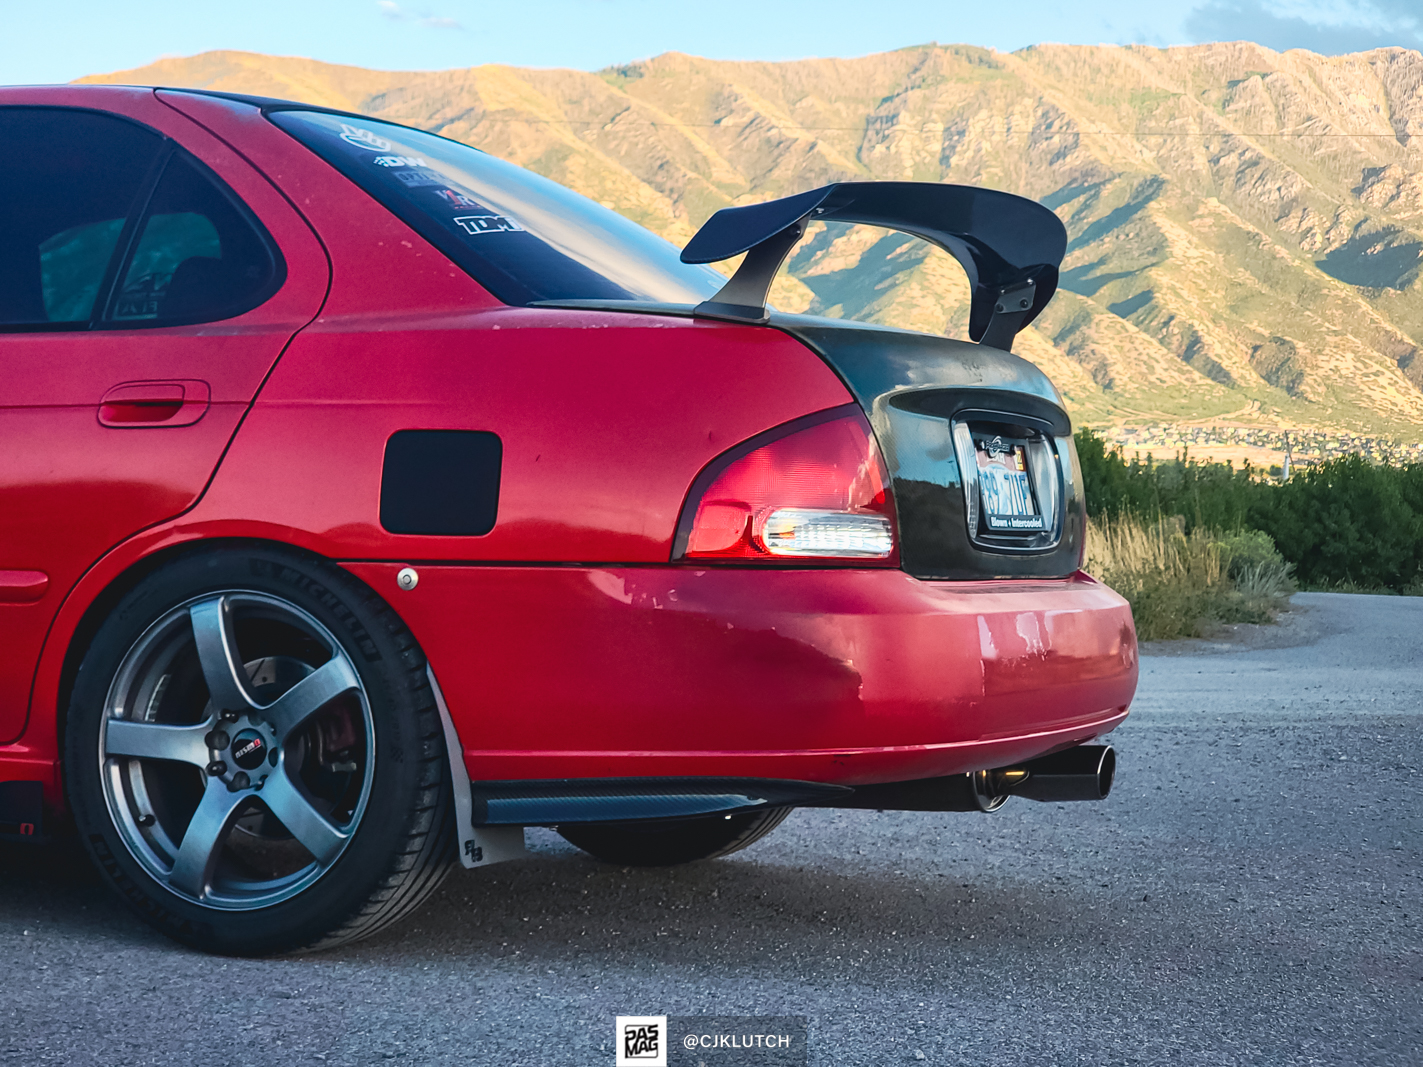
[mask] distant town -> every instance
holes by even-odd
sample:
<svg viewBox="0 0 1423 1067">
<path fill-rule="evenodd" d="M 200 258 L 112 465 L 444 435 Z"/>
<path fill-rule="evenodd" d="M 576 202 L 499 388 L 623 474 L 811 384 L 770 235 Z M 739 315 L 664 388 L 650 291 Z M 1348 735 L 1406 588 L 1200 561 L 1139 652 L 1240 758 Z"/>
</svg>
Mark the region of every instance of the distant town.
<svg viewBox="0 0 1423 1067">
<path fill-rule="evenodd" d="M 1126 459 L 1152 457 L 1155 462 L 1170 461 L 1182 453 L 1201 461 L 1230 462 L 1238 466 L 1248 460 L 1255 468 L 1277 476 L 1283 473 L 1286 457 L 1293 469 L 1356 453 L 1376 463 L 1402 464 L 1423 462 L 1423 442 L 1406 443 L 1390 439 L 1349 433 L 1327 433 L 1315 430 L 1285 430 L 1247 427 L 1150 424 L 1099 429 L 1098 433 L 1121 450 Z"/>
</svg>

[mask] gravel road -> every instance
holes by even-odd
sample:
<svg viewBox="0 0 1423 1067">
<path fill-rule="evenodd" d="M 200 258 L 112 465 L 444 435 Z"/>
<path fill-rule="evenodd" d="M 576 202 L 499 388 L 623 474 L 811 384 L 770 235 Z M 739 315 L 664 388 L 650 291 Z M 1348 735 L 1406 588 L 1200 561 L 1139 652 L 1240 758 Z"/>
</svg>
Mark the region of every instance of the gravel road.
<svg viewBox="0 0 1423 1067">
<path fill-rule="evenodd" d="M 1134 715 L 1112 736 L 1121 756 L 1117 790 L 1102 804 L 1043 805 L 1015 799 L 994 816 L 798 811 L 771 837 L 736 857 L 681 869 L 648 872 L 597 865 L 548 832 L 532 831 L 530 860 L 453 875 L 434 900 L 404 926 L 368 942 L 319 956 L 267 961 L 217 960 L 179 949 L 150 931 L 107 895 L 72 849 L 0 846 L 0 1064 L 368 1064 L 611 1065 L 614 1014 L 808 1016 L 813 1064 L 1419 1064 L 1423 1058 L 1423 900 L 1418 872 L 1423 821 L 1423 599 L 1301 593 L 1284 626 L 1149 651 Z"/>
</svg>

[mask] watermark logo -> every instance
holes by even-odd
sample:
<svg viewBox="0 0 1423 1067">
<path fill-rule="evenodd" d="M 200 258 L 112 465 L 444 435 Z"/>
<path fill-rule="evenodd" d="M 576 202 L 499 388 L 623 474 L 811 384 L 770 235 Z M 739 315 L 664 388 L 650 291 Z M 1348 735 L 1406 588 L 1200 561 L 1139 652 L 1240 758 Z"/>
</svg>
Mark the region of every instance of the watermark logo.
<svg viewBox="0 0 1423 1067">
<path fill-rule="evenodd" d="M 667 1067 L 667 1016 L 617 1016 L 616 1021 L 616 1067 Z"/>
<path fill-rule="evenodd" d="M 802 1016 L 621 1016 L 616 1018 L 616 1064 L 620 1067 L 649 1064 L 664 1067 L 808 1067 L 808 1020 Z"/>
</svg>

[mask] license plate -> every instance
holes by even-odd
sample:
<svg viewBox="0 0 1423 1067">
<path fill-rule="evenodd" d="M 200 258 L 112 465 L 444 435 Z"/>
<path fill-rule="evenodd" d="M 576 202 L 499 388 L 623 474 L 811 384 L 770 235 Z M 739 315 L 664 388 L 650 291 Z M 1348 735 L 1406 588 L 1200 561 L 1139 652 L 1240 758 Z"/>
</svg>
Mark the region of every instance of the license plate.
<svg viewBox="0 0 1423 1067">
<path fill-rule="evenodd" d="M 1045 525 L 1036 500 L 1028 471 L 1026 447 L 1021 443 L 1004 441 L 1000 438 L 975 441 L 980 501 L 984 522 L 989 530 L 1003 532 L 1027 532 L 1044 530 Z"/>
</svg>

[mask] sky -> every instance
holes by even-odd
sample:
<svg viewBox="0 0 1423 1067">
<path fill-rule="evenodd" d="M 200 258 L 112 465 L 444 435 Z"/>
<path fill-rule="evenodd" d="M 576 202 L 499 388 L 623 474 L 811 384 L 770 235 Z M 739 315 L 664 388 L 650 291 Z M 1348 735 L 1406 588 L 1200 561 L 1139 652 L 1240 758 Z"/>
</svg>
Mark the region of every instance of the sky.
<svg viewBox="0 0 1423 1067">
<path fill-rule="evenodd" d="M 594 70 L 674 50 L 722 59 L 768 60 L 859 55 L 930 42 L 971 44 L 1009 51 L 1040 42 L 1168 45 L 1244 38 L 1281 50 L 1296 46 L 1333 54 L 1391 45 L 1423 49 L 1423 0 L 1010 0 L 993 4 L 977 0 L 471 0 L 0 0 L 0 84 L 59 82 L 90 74 L 140 67 L 161 57 L 230 49 L 308 57 L 330 62 L 386 69 L 443 69 L 490 63 Z"/>
</svg>

